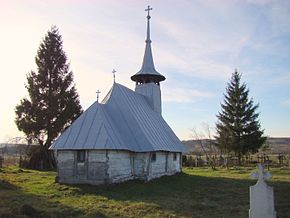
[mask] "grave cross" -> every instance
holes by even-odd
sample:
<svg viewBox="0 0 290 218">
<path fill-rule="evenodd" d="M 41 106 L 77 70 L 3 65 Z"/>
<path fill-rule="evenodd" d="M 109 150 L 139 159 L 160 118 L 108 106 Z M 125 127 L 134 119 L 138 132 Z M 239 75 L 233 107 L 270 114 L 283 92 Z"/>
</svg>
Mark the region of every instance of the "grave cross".
<svg viewBox="0 0 290 218">
<path fill-rule="evenodd" d="M 267 185 L 265 181 L 271 177 L 271 174 L 267 172 L 264 172 L 264 168 L 262 164 L 258 164 L 258 167 L 259 171 L 252 174 L 251 175 L 252 179 L 253 178 L 259 179 L 258 180 L 256 184 L 252 186 L 250 186 L 250 203 L 249 218 L 276 218 L 276 214 L 274 202 L 274 192 L 273 187 Z"/>
<path fill-rule="evenodd" d="M 264 182 L 264 180 L 269 180 L 271 177 L 272 176 L 271 173 L 267 172 L 264 172 L 264 166 L 262 164 L 258 164 L 258 172 L 255 172 L 251 174 L 251 177 L 254 179 L 258 179 L 258 182 Z"/>
</svg>

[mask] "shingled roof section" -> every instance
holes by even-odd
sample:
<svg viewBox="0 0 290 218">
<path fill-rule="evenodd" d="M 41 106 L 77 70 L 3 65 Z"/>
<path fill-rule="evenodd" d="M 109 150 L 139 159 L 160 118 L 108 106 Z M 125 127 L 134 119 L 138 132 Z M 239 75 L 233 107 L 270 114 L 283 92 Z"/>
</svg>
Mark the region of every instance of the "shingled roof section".
<svg viewBox="0 0 290 218">
<path fill-rule="evenodd" d="M 184 152 L 186 151 L 184 146 L 177 137 L 160 114 L 154 111 L 150 106 L 145 96 L 137 93 L 115 82 L 114 85 L 101 104 L 97 102 L 93 104 L 51 145 L 50 149 L 57 150 L 92 149 L 127 150 L 135 152 L 165 151 L 176 152 Z"/>
</svg>

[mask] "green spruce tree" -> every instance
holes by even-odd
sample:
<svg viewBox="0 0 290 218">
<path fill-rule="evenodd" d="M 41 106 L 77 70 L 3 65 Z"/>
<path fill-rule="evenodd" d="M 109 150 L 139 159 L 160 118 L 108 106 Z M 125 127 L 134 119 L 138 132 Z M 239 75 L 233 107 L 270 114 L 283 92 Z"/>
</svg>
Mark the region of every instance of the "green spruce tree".
<svg viewBox="0 0 290 218">
<path fill-rule="evenodd" d="M 35 168 L 50 168 L 55 166 L 53 155 L 48 149 L 55 138 L 81 114 L 82 108 L 79 101 L 79 97 L 73 81 L 73 73 L 69 70 L 69 66 L 65 52 L 63 51 L 62 38 L 54 25 L 47 33 L 38 50 L 35 60 L 37 67 L 37 72 L 31 71 L 27 76 L 27 81 L 26 88 L 30 97 L 22 99 L 19 105 L 15 107 L 16 117 L 15 121 L 19 130 L 24 132 L 28 140 L 37 142 L 40 146 L 30 154 L 30 159 L 28 165 Z"/>
<path fill-rule="evenodd" d="M 217 115 L 218 121 L 216 125 L 217 135 L 216 139 L 217 141 L 217 146 L 223 151 L 228 154 L 228 153 L 233 152 L 238 158 L 238 162 L 240 166 L 241 163 L 241 159 L 243 155 L 249 152 L 253 153 L 258 151 L 258 149 L 262 146 L 266 139 L 263 135 L 258 118 L 259 114 L 255 111 L 258 109 L 258 104 L 254 106 L 253 99 L 248 98 L 249 90 L 244 82 L 241 85 L 241 75 L 236 71 L 232 76 L 231 80 L 228 84 L 224 98 L 224 103 L 221 104 L 222 111 Z"/>
</svg>

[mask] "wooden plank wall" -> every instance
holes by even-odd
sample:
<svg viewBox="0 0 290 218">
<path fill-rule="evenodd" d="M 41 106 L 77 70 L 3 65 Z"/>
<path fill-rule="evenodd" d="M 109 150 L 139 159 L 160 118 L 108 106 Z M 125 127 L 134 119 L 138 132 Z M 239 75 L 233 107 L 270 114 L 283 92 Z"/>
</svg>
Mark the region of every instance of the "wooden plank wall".
<svg viewBox="0 0 290 218">
<path fill-rule="evenodd" d="M 91 150 L 87 150 L 85 162 L 81 163 L 77 163 L 76 151 L 57 151 L 58 177 L 60 183 L 84 183 L 93 184 L 116 183 L 136 178 L 136 179 L 149 180 L 166 175 L 171 175 L 181 171 L 180 161 L 181 157 L 180 153 L 177 154 L 176 160 L 174 160 L 174 154 L 170 152 L 156 152 L 156 160 L 152 162 L 150 153 L 137 153 L 126 151 Z"/>
</svg>

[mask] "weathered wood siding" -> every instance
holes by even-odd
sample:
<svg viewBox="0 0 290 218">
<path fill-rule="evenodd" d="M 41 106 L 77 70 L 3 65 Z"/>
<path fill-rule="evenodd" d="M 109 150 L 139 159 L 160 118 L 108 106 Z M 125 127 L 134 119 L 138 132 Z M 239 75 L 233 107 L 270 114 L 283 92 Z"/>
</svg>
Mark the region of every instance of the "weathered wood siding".
<svg viewBox="0 0 290 218">
<path fill-rule="evenodd" d="M 78 183 L 97 184 L 116 183 L 136 178 L 136 179 L 149 180 L 166 175 L 171 175 L 181 171 L 180 160 L 181 156 L 178 152 L 174 161 L 174 153 L 166 152 L 156 152 L 156 160 L 152 162 L 151 157 L 152 153 L 137 153 L 126 151 L 91 150 L 87 150 L 85 160 L 84 162 L 77 162 L 77 151 L 58 151 L 57 154 L 58 176 L 58 181 L 62 183 L 71 183 L 73 184 Z"/>
<path fill-rule="evenodd" d="M 174 160 L 174 153 L 169 153 L 168 156 L 168 164 L 167 171 L 169 174 L 173 174 L 181 171 L 180 162 L 180 153 L 177 153 L 176 156 L 176 160 Z"/>
<path fill-rule="evenodd" d="M 167 153 L 165 152 L 156 152 L 156 159 L 153 163 L 150 159 L 151 165 L 150 163 L 149 177 L 150 179 L 153 178 L 159 177 L 165 175 L 166 175 L 166 163 Z"/>
<path fill-rule="evenodd" d="M 133 153 L 134 161 L 134 177 L 138 179 L 146 179 L 147 175 L 147 169 L 149 158 L 149 153 Z"/>
<path fill-rule="evenodd" d="M 90 180 L 95 181 L 98 183 L 102 183 L 108 179 L 108 175 L 107 173 L 108 167 L 108 163 L 107 152 L 102 150 L 98 151 L 92 150 L 93 151 L 88 151 L 88 175 L 87 179 Z"/>
<path fill-rule="evenodd" d="M 84 163 L 76 163 L 76 175 L 77 179 L 82 180 L 86 180 L 87 174 L 87 163 L 83 162 Z"/>
<path fill-rule="evenodd" d="M 59 180 L 63 180 L 67 179 L 72 178 L 75 176 L 75 160 L 74 162 L 75 156 L 74 158 L 75 152 L 73 151 L 59 151 L 57 152 L 57 156 L 58 174 Z"/>
<path fill-rule="evenodd" d="M 132 169 L 133 168 L 131 158 L 131 152 L 125 151 L 108 151 L 108 174 L 110 182 L 114 183 L 123 181 L 128 180 L 133 178 Z"/>
<path fill-rule="evenodd" d="M 171 175 L 181 172 L 180 159 L 180 153 L 176 153 L 176 160 L 174 160 L 174 153 L 170 152 L 156 152 L 156 159 L 155 161 L 151 161 L 150 159 L 150 165 L 147 177 L 147 180 L 149 180 L 160 177 L 166 175 Z"/>
</svg>

